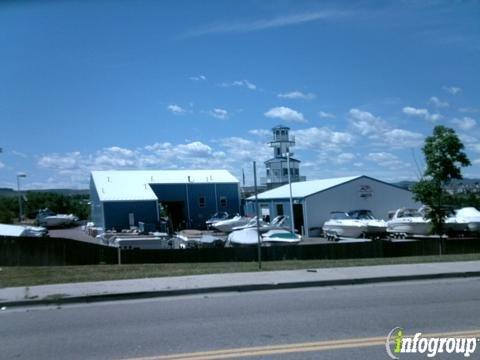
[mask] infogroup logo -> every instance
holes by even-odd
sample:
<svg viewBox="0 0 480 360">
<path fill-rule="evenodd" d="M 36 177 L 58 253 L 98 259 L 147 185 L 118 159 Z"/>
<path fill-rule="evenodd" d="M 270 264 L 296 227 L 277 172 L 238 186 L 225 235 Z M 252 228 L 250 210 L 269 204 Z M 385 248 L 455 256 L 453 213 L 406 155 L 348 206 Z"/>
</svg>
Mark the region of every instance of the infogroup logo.
<svg viewBox="0 0 480 360">
<path fill-rule="evenodd" d="M 475 351 L 477 346 L 477 342 L 480 341 L 477 337 L 469 335 L 478 335 L 478 332 L 450 334 L 452 336 L 446 337 L 442 337 L 435 334 L 428 336 L 424 336 L 419 332 L 412 336 L 405 336 L 403 328 L 399 327 L 394 327 L 389 333 L 385 344 L 387 353 L 392 359 L 399 359 L 400 354 L 407 353 L 412 353 L 425 354 L 428 358 L 432 358 L 441 353 L 454 354 L 463 354 L 464 357 L 470 357 Z"/>
</svg>

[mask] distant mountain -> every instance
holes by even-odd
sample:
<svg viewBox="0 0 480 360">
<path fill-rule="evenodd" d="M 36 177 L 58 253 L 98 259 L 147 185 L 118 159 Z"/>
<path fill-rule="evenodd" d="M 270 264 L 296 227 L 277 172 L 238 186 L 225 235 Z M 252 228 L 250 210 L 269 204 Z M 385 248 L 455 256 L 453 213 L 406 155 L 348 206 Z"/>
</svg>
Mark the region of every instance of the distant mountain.
<svg viewBox="0 0 480 360">
<path fill-rule="evenodd" d="M 454 180 L 449 184 L 448 188 L 470 187 L 476 187 L 480 186 L 480 179 L 476 179 L 463 178 L 465 179 L 458 180 Z M 393 184 L 406 189 L 410 189 L 416 182 L 417 181 L 401 181 Z"/>
<path fill-rule="evenodd" d="M 405 189 L 409 189 L 417 182 L 413 181 L 400 181 L 402 182 L 393 183 L 393 185 L 395 185 Z"/>
<path fill-rule="evenodd" d="M 16 192 L 12 189 L 8 188 L 0 188 L 0 196 L 5 197 L 7 197 L 16 196 Z"/>
<path fill-rule="evenodd" d="M 46 192 L 59 194 L 68 196 L 79 195 L 89 195 L 89 190 L 87 189 L 40 189 L 38 190 L 26 190 L 27 194 L 29 192 L 39 192 L 46 193 Z M 17 196 L 17 191 L 13 189 L 9 188 L 0 188 L 0 196 L 5 197 L 10 197 Z"/>
</svg>

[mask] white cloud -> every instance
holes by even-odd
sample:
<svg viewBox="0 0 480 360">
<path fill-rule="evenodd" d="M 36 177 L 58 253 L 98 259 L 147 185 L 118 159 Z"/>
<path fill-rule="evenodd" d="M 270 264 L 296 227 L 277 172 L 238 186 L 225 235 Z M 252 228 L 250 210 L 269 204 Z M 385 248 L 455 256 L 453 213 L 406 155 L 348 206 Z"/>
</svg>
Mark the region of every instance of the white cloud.
<svg viewBox="0 0 480 360">
<path fill-rule="evenodd" d="M 267 129 L 251 129 L 253 130 L 249 130 L 249 133 L 256 136 L 263 137 L 271 136 L 272 135 L 272 131 Z"/>
<path fill-rule="evenodd" d="M 419 117 L 429 121 L 434 122 L 441 119 L 443 117 L 439 114 L 431 114 L 427 109 L 410 107 L 411 106 L 408 106 L 403 108 L 403 113 L 408 114 L 406 115 L 412 116 Z"/>
<path fill-rule="evenodd" d="M 336 117 L 334 114 L 322 111 L 320 111 L 319 110 L 318 115 L 320 118 L 328 119 L 332 119 Z"/>
<path fill-rule="evenodd" d="M 338 152 L 343 148 L 351 146 L 354 142 L 354 137 L 350 133 L 334 131 L 326 127 L 313 127 L 309 128 L 297 130 L 290 132 L 296 137 L 296 147 L 301 150 L 306 149 L 334 151 Z"/>
<path fill-rule="evenodd" d="M 361 135 L 375 135 L 383 130 L 387 128 L 387 123 L 380 118 L 373 115 L 372 113 L 354 108 L 349 111 L 350 122 L 356 130 L 360 132 Z"/>
<path fill-rule="evenodd" d="M 28 156 L 27 154 L 14 150 L 12 150 L 11 153 L 16 156 L 23 158 L 27 158 Z"/>
<path fill-rule="evenodd" d="M 475 127 L 477 123 L 473 118 L 469 117 L 463 117 L 462 119 L 456 118 L 455 118 L 450 122 L 458 126 L 460 129 L 465 130 L 469 130 Z"/>
<path fill-rule="evenodd" d="M 197 75 L 199 76 L 193 76 L 189 78 L 190 80 L 195 81 L 205 81 L 207 79 L 206 76 L 202 75 Z"/>
<path fill-rule="evenodd" d="M 340 164 L 347 163 L 352 161 L 356 158 L 355 154 L 351 153 L 342 153 L 340 154 L 334 158 L 336 162 Z"/>
<path fill-rule="evenodd" d="M 313 99 L 316 97 L 315 94 L 311 93 L 303 93 L 300 91 L 296 91 L 298 90 L 286 93 L 282 93 L 277 95 L 279 98 L 294 99 L 312 100 Z"/>
<path fill-rule="evenodd" d="M 462 107 L 464 108 L 459 108 L 458 111 L 462 113 L 476 113 L 480 112 L 480 110 L 479 108 L 469 107 Z"/>
<path fill-rule="evenodd" d="M 445 101 L 441 101 L 438 97 L 434 96 L 432 96 L 429 100 L 429 104 L 432 104 L 437 107 L 448 107 L 449 105 L 449 103 Z"/>
<path fill-rule="evenodd" d="M 379 145 L 388 146 L 394 148 L 404 148 L 417 147 L 422 144 L 424 137 L 422 134 L 403 129 L 395 128 L 390 125 L 384 120 L 376 116 L 369 112 L 356 109 L 351 109 L 349 113 L 350 118 L 350 122 L 356 132 L 373 140 Z"/>
<path fill-rule="evenodd" d="M 288 107 L 281 106 L 279 107 L 275 107 L 264 113 L 265 116 L 269 118 L 274 118 L 283 120 L 289 122 L 294 122 L 303 123 L 307 122 L 302 113 L 299 112 Z"/>
<path fill-rule="evenodd" d="M 395 155 L 391 153 L 387 152 L 373 152 L 368 154 L 365 158 L 366 160 L 371 161 L 383 167 L 387 167 L 391 169 L 402 167 L 409 167 L 409 164 L 402 161 Z"/>
<path fill-rule="evenodd" d="M 216 118 L 221 119 L 223 120 L 228 118 L 228 111 L 220 108 L 216 108 L 211 111 L 208 113 L 212 116 Z"/>
<path fill-rule="evenodd" d="M 387 130 L 382 133 L 382 137 L 383 141 L 389 145 L 394 148 L 401 148 L 405 147 L 412 148 L 421 146 L 424 140 L 424 136 L 422 134 L 403 129 L 399 129 L 395 128 L 396 129 L 391 129 Z"/>
<path fill-rule="evenodd" d="M 38 161 L 38 165 L 42 168 L 50 168 L 60 170 L 70 169 L 74 169 L 78 167 L 82 159 L 81 152 L 71 152 L 62 155 L 57 153 L 55 153 L 48 155 L 42 155 Z"/>
<path fill-rule="evenodd" d="M 471 162 L 475 165 L 480 165 L 480 159 L 476 159 Z"/>
<path fill-rule="evenodd" d="M 251 21 L 234 21 L 215 23 L 196 28 L 183 34 L 183 37 L 189 37 L 200 36 L 219 33 L 243 33 L 281 27 L 288 26 L 321 20 L 325 20 L 333 18 L 337 18 L 348 15 L 348 12 L 330 11 L 318 11 L 316 12 L 310 12 L 295 14 L 284 15 L 268 19 L 263 19 Z"/>
<path fill-rule="evenodd" d="M 0 169 L 5 167 L 5 164 L 2 162 L 0 162 Z"/>
<path fill-rule="evenodd" d="M 245 87 L 251 90 L 256 90 L 257 88 L 257 86 L 249 81 L 247 80 L 236 80 L 232 82 L 225 82 L 220 84 L 219 86 L 224 87 Z"/>
<path fill-rule="evenodd" d="M 173 113 L 174 114 L 178 115 L 183 114 L 187 112 L 187 110 L 178 105 L 174 104 L 171 104 L 167 106 L 167 109 Z"/>
<path fill-rule="evenodd" d="M 106 168 L 108 169 L 113 168 L 134 168 L 136 165 L 136 159 L 138 155 L 136 152 L 129 149 L 123 148 L 116 146 L 112 146 L 114 147 L 105 148 L 98 152 L 93 158 L 93 165 L 101 169 Z"/>
<path fill-rule="evenodd" d="M 468 144 L 467 147 L 473 151 L 477 153 L 480 153 L 480 144 L 476 143 L 474 144 Z"/>
<path fill-rule="evenodd" d="M 452 95 L 456 95 L 462 91 L 463 90 L 459 87 L 453 86 L 443 86 L 442 89 Z"/>
</svg>

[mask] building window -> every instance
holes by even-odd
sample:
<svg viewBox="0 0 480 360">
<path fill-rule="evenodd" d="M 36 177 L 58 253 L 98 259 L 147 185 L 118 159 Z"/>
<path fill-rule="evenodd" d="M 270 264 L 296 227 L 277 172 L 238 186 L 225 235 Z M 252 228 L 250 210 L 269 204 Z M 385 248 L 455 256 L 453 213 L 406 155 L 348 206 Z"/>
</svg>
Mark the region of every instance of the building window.
<svg viewBox="0 0 480 360">
<path fill-rule="evenodd" d="M 271 175 L 270 174 L 270 169 L 268 168 L 267 167 L 266 172 L 267 176 Z"/>
<path fill-rule="evenodd" d="M 285 168 L 283 170 L 283 175 L 286 176 L 288 175 L 288 170 L 289 169 Z"/>
<path fill-rule="evenodd" d="M 220 207 L 222 208 L 226 208 L 227 206 L 227 198 L 225 196 L 221 196 L 220 199 Z"/>
<path fill-rule="evenodd" d="M 200 196 L 198 200 L 199 206 L 200 208 L 204 208 L 206 205 L 206 200 L 205 196 Z"/>
<path fill-rule="evenodd" d="M 295 170 L 295 175 L 299 176 L 297 175 L 299 175 L 299 170 L 297 167 Z"/>
<path fill-rule="evenodd" d="M 276 150 L 277 156 L 280 156 L 281 152 L 280 154 L 280 148 L 277 147 Z"/>
</svg>

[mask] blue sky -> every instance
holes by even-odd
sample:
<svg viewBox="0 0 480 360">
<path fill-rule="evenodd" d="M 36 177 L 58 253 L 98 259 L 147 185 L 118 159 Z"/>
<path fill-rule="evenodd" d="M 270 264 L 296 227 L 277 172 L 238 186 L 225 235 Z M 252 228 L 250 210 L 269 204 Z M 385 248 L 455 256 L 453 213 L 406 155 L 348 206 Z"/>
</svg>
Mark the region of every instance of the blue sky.
<svg viewBox="0 0 480 360">
<path fill-rule="evenodd" d="M 0 186 L 14 187 L 17 172 L 26 172 L 25 188 L 73 187 L 86 188 L 90 170 L 107 169 L 227 168 L 240 177 L 242 167 L 251 183 L 251 161 L 262 163 L 273 153 L 267 145 L 270 128 L 278 124 L 289 125 L 297 139 L 296 157 L 302 160 L 301 172 L 310 179 L 363 174 L 389 181 L 417 179 L 423 165 L 421 145 L 436 123 L 454 127 L 463 140 L 473 165 L 463 172 L 469 177 L 480 176 L 480 4 L 476 1 L 285 1 L 5 1 L 0 4 L 0 142 Z"/>
</svg>

